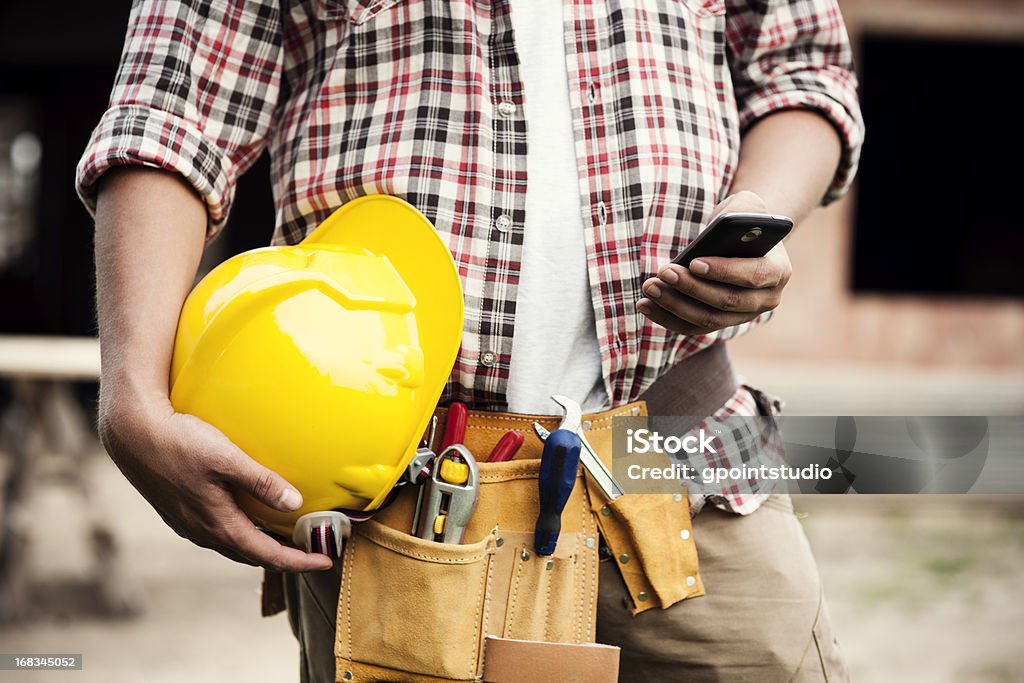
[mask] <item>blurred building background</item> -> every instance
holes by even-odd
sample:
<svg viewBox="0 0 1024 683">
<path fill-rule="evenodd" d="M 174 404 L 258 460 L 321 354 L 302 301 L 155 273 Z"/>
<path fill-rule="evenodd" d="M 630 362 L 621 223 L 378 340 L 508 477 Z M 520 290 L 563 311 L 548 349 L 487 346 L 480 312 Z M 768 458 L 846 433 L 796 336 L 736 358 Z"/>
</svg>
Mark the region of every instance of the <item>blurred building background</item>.
<svg viewBox="0 0 1024 683">
<path fill-rule="evenodd" d="M 116 66 L 130 2 L 50 3 L 44 12 L 29 4 L 7 4 L 0 12 L 0 349 L 8 360 L 0 385 L 0 528 L 32 529 L 27 539 L 0 535 L 0 580 L 16 558 L 27 559 L 28 576 L 15 577 L 18 593 L 0 593 L 2 652 L 83 652 L 85 680 L 293 680 L 298 658 L 285 618 L 258 618 L 258 571 L 232 564 L 175 536 L 101 454 L 91 435 L 96 386 L 87 379 L 96 357 L 88 346 L 30 347 L 10 335 L 93 336 L 92 224 L 73 193 L 73 168 L 105 104 Z M 732 344 L 735 365 L 753 384 L 785 396 L 790 414 L 1024 415 L 1024 219 L 1017 208 L 1024 143 L 1016 92 L 1024 50 L 1024 0 L 840 0 L 857 53 L 868 132 L 860 179 L 849 197 L 813 215 L 788 243 L 796 274 L 771 325 Z M 1024 659 L 1017 644 L 1024 629 L 1024 507 L 1018 497 L 805 497 L 797 502 L 821 567 L 837 630 L 858 681 L 1024 681 Z M 243 179 L 229 229 L 210 246 L 205 265 L 269 240 L 273 219 L 265 158 Z M 35 453 L 28 486 L 13 485 L 25 473 L 16 454 Z M 52 680 L 54 673 L 19 674 L 19 680 Z M 97 567 L 113 567 L 115 575 L 98 577 Z"/>
<path fill-rule="evenodd" d="M 1017 0 L 840 0 L 855 49 L 868 131 L 858 181 L 849 196 L 812 216 L 787 243 L 795 273 L 776 318 L 766 328 L 730 345 L 740 368 L 754 380 L 785 395 L 796 412 L 1011 414 L 1024 414 L 1024 283 L 1020 268 L 1024 251 L 1024 218 L 1015 207 L 1023 176 L 1019 164 L 1024 152 L 1014 74 L 1024 63 L 1024 2 Z M 814 385 L 805 393 L 801 387 L 807 374 Z"/>
</svg>

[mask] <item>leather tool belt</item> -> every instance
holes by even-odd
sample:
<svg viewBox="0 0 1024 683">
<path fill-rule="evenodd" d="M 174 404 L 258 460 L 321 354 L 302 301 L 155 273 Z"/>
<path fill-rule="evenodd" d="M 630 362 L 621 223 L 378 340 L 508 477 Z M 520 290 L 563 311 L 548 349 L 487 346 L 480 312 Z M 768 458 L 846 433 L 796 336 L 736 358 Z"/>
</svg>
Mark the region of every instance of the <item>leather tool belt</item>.
<svg viewBox="0 0 1024 683">
<path fill-rule="evenodd" d="M 534 420 L 550 430 L 557 428 L 561 417 L 469 411 L 464 443 L 478 458 L 480 485 L 476 507 L 459 545 L 436 543 L 410 534 L 418 487 L 405 487 L 391 504 L 368 521 L 356 525 L 344 548 L 335 645 L 338 681 L 460 681 L 563 680 L 616 681 L 618 649 L 594 644 L 600 538 L 604 539 L 621 570 L 636 613 L 703 594 L 686 495 L 629 494 L 609 502 L 581 469 L 561 517 L 562 527 L 554 556 L 540 557 L 534 553 L 533 534 L 539 508 L 538 475 L 543 444 L 533 433 Z M 661 378 L 640 400 L 608 411 L 583 416 L 583 428 L 589 443 L 610 468 L 612 445 L 612 421 L 615 416 L 709 415 L 723 405 L 738 388 L 724 346 L 719 344 L 686 359 Z M 523 432 L 527 439 L 513 460 L 494 464 L 481 461 L 504 433 L 513 429 Z M 537 665 L 545 677 L 523 679 L 524 666 Z M 435 441 L 440 441 L 447 410 L 439 407 Z"/>
</svg>

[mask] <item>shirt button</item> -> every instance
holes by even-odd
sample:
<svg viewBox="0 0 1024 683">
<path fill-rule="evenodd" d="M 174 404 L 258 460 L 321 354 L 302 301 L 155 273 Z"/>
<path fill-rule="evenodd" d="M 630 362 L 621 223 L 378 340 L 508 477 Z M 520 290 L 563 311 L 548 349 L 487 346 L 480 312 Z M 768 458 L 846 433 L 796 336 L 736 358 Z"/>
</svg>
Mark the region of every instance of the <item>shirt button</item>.
<svg viewBox="0 0 1024 683">
<path fill-rule="evenodd" d="M 598 203 L 597 207 L 598 217 L 599 222 L 601 226 L 605 226 L 607 222 L 607 207 L 603 201 Z"/>
<path fill-rule="evenodd" d="M 488 367 L 492 367 L 496 364 L 497 356 L 495 352 L 488 350 L 483 353 L 481 357 L 481 362 L 484 366 Z"/>
<path fill-rule="evenodd" d="M 500 115 L 504 118 L 511 118 L 516 112 L 517 108 L 515 104 L 509 101 L 504 101 L 499 103 L 497 108 Z"/>
<path fill-rule="evenodd" d="M 695 585 L 696 581 L 695 577 L 691 576 L 687 576 L 685 580 L 686 585 L 691 587 Z"/>
<path fill-rule="evenodd" d="M 588 84 L 587 91 L 587 99 L 590 104 L 594 104 L 597 98 L 597 84 L 593 81 Z"/>
<path fill-rule="evenodd" d="M 689 539 L 690 538 L 690 534 L 689 530 L 684 529 L 680 531 L 680 538 L 685 541 Z"/>
<path fill-rule="evenodd" d="M 495 224 L 497 229 L 502 232 L 506 232 L 512 228 L 513 222 L 512 218 L 506 214 L 501 214 L 496 220 Z"/>
</svg>

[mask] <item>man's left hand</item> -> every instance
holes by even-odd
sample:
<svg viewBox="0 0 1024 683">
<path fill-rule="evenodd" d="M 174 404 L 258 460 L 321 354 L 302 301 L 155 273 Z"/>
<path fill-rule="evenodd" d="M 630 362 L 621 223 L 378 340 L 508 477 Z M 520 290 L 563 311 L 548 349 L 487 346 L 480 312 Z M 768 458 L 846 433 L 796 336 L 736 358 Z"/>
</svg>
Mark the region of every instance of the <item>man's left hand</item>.
<svg viewBox="0 0 1024 683">
<path fill-rule="evenodd" d="M 784 246 L 781 242 L 762 258 L 701 257 L 692 262 L 689 269 L 671 263 L 660 271 L 659 275 L 644 282 L 642 289 L 645 296 L 636 303 L 637 309 L 648 318 L 668 329 L 684 335 L 702 335 L 747 322 L 779 305 L 782 292 L 792 273 L 792 266 Z M 726 212 L 767 212 L 764 202 L 754 192 L 743 191 L 729 197 L 717 206 L 709 221 Z"/>
</svg>

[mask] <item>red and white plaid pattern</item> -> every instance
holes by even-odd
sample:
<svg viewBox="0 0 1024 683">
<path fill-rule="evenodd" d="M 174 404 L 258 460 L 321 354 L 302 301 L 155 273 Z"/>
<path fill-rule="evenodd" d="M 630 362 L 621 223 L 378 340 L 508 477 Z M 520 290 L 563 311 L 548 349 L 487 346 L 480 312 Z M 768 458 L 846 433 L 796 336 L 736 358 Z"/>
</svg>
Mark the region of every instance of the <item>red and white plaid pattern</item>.
<svg viewBox="0 0 1024 683">
<path fill-rule="evenodd" d="M 444 397 L 482 409 L 504 409 L 513 332 L 525 210 L 527 125 L 544 125 L 523 117 L 524 95 L 507 1 L 440 0 L 144 1 L 135 4 L 109 110 L 103 115 L 78 169 L 78 192 L 92 208 L 96 178 L 113 165 L 146 164 L 180 172 L 207 202 L 211 234 L 227 220 L 235 183 L 266 145 L 271 151 L 276 212 L 275 243 L 295 243 L 344 202 L 372 192 L 402 196 L 425 213 L 449 244 L 463 280 L 467 315 L 461 352 Z M 564 20 L 568 71 L 592 293 L 607 389 L 614 406 L 636 399 L 666 368 L 710 344 L 745 333 L 765 318 L 707 336 L 683 337 L 651 323 L 634 310 L 642 282 L 692 241 L 732 182 L 742 130 L 764 115 L 786 108 L 813 108 L 828 118 L 845 139 L 845 155 L 827 199 L 840 196 L 854 173 L 862 132 L 849 47 L 836 0 L 564 0 Z M 498 229 L 497 217 L 512 217 L 511 230 Z"/>
<path fill-rule="evenodd" d="M 705 467 L 716 468 L 779 466 L 784 464 L 781 437 L 773 416 L 772 402 L 777 399 L 743 385 L 722 407 L 695 427 L 694 431 L 704 430 L 718 435 L 714 437 L 715 453 L 702 453 L 688 457 L 688 464 L 702 471 Z M 722 482 L 722 492 L 708 495 L 699 488 L 689 487 L 689 501 L 691 516 L 695 516 L 707 503 L 740 514 L 754 513 L 772 492 L 776 492 L 773 482 L 752 478 L 747 480 Z M 752 417 L 762 415 L 765 419 L 730 421 L 732 417 Z M 728 431 L 721 428 L 729 425 Z"/>
</svg>

